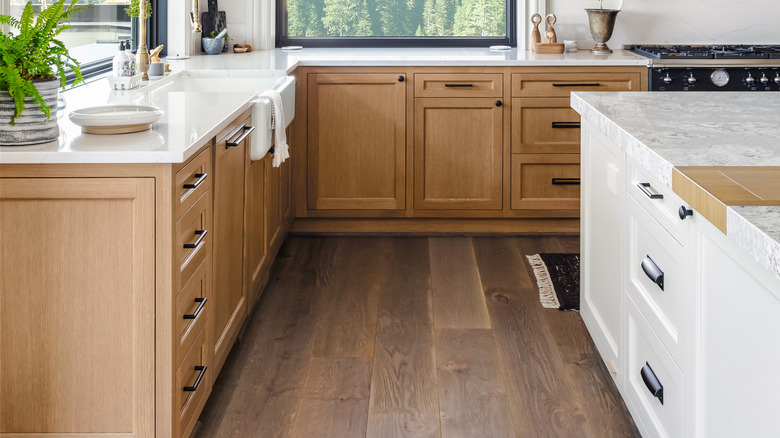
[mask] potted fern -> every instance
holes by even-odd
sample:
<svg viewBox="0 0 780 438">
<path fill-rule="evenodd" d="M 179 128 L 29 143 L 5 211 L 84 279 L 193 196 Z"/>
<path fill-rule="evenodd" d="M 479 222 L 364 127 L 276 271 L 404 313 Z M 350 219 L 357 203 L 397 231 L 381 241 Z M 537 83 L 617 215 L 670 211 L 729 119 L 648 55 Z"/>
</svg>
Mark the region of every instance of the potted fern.
<svg viewBox="0 0 780 438">
<path fill-rule="evenodd" d="M 43 143 L 56 140 L 59 135 L 56 114 L 58 90 L 66 85 L 65 70 L 72 69 L 76 77 L 75 84 L 83 80 L 78 62 L 70 56 L 67 47 L 56 37 L 69 27 L 66 23 L 69 17 L 87 6 L 76 6 L 76 0 L 65 6 L 66 0 L 58 0 L 41 11 L 37 18 L 34 16 L 32 2 L 27 2 L 20 19 L 0 14 L 0 24 L 10 26 L 16 32 L 0 33 L 0 145 L 23 145 Z"/>
</svg>

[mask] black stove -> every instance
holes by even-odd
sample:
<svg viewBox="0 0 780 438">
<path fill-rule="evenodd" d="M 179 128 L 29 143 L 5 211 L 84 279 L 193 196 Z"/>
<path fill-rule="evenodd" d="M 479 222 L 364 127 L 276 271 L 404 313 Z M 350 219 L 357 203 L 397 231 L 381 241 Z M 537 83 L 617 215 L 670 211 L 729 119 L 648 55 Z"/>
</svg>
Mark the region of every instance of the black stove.
<svg viewBox="0 0 780 438">
<path fill-rule="evenodd" d="M 637 45 L 632 49 L 636 53 L 651 59 L 651 65 L 649 73 L 649 91 L 780 91 L 780 45 Z"/>
</svg>

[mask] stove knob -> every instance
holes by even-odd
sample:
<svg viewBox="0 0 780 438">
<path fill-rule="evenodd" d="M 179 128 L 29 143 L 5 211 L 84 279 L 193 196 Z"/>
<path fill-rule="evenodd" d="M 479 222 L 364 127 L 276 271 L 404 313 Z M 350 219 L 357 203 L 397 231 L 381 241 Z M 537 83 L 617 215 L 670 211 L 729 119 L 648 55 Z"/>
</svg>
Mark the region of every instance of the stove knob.
<svg viewBox="0 0 780 438">
<path fill-rule="evenodd" d="M 696 83 L 697 81 L 697 80 L 694 76 L 692 72 L 688 78 L 687 77 L 687 82 L 692 85 Z"/>
<path fill-rule="evenodd" d="M 769 79 L 766 75 L 767 74 L 762 74 L 762 77 L 760 78 L 760 82 L 765 85 L 768 84 L 770 80 Z"/>
<path fill-rule="evenodd" d="M 668 84 L 672 83 L 673 79 L 670 77 L 669 73 L 667 73 L 663 80 L 666 84 Z"/>
<path fill-rule="evenodd" d="M 751 73 L 749 73 L 749 75 L 746 79 L 747 84 L 750 86 L 752 86 L 755 82 L 755 77 L 754 79 Z"/>
<path fill-rule="evenodd" d="M 779 72 L 775 78 L 774 77 L 774 82 L 779 85 L 780 85 L 780 74 Z"/>
</svg>

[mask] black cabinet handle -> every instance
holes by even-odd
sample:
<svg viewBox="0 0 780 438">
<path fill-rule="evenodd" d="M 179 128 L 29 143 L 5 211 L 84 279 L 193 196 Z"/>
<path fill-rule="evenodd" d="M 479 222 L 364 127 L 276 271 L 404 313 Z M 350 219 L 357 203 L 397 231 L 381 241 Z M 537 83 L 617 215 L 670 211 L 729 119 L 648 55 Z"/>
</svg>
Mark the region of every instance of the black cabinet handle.
<svg viewBox="0 0 780 438">
<path fill-rule="evenodd" d="M 194 366 L 194 370 L 199 372 L 198 376 L 193 386 L 187 386 L 183 387 L 183 392 L 196 392 L 204 376 L 208 366 Z"/>
<path fill-rule="evenodd" d="M 495 103 L 495 104 L 497 107 L 501 107 L 503 104 L 504 103 L 500 100 L 497 100 Z"/>
<path fill-rule="evenodd" d="M 577 129 L 581 128 L 581 123 L 579 122 L 552 122 L 552 128 L 557 129 Z"/>
<path fill-rule="evenodd" d="M 187 249 L 194 248 L 195 248 L 200 244 L 205 237 L 208 231 L 206 230 L 195 230 L 194 234 L 198 236 L 194 243 L 186 243 L 182 246 Z"/>
<path fill-rule="evenodd" d="M 597 87 L 601 85 L 598 83 L 571 83 L 567 84 L 553 83 L 552 85 L 555 87 Z"/>
<path fill-rule="evenodd" d="M 650 393 L 659 400 L 662 405 L 664 404 L 663 395 L 663 386 L 653 371 L 648 362 L 646 362 L 646 365 L 642 367 L 640 374 L 641 374 L 642 379 Z"/>
<path fill-rule="evenodd" d="M 642 261 L 641 266 L 643 270 L 649 279 L 659 286 L 662 291 L 664 290 L 664 273 L 652 259 L 647 255 L 645 259 Z"/>
<path fill-rule="evenodd" d="M 204 297 L 200 298 L 195 298 L 194 301 L 199 304 L 194 313 L 190 314 L 185 314 L 183 315 L 183 319 L 196 319 L 199 315 L 204 307 L 207 301 L 207 297 Z"/>
<path fill-rule="evenodd" d="M 198 179 L 193 183 L 187 183 L 183 184 L 183 188 L 186 189 L 195 189 L 204 182 L 208 175 L 207 173 L 197 173 L 193 175 L 193 176 Z"/>
<path fill-rule="evenodd" d="M 399 81 L 397 82 L 403 82 L 405 81 L 405 77 L 403 75 L 399 75 L 401 76 L 398 76 L 397 80 Z"/>
<path fill-rule="evenodd" d="M 238 138 L 231 140 L 226 141 L 226 148 L 238 146 L 242 142 L 255 130 L 255 127 L 248 127 L 244 125 L 241 129 L 243 132 Z"/>
<path fill-rule="evenodd" d="M 681 220 L 685 220 L 687 216 L 691 216 L 693 215 L 693 211 L 689 209 L 687 209 L 684 205 L 679 207 L 678 213 Z"/>
<path fill-rule="evenodd" d="M 474 86 L 475 85 L 468 83 L 470 84 L 445 84 L 445 87 L 452 88 L 470 88 Z"/>
<path fill-rule="evenodd" d="M 637 186 L 641 191 L 651 199 L 663 199 L 664 195 L 663 194 L 653 193 L 650 191 L 650 187 L 651 187 L 650 183 L 638 183 Z"/>
<path fill-rule="evenodd" d="M 275 147 L 273 146 L 269 149 L 268 153 L 272 155 L 275 153 Z"/>
<path fill-rule="evenodd" d="M 555 185 L 580 185 L 581 181 L 580 178 L 552 178 L 552 184 Z"/>
</svg>

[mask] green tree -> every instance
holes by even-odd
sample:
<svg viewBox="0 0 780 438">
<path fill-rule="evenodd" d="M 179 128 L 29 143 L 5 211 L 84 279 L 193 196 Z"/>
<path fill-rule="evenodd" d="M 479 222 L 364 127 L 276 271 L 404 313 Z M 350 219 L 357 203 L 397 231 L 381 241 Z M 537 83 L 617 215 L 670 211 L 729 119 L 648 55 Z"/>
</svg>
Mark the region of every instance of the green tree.
<svg viewBox="0 0 780 438">
<path fill-rule="evenodd" d="M 347 37 L 348 36 L 371 36 L 371 24 L 368 19 L 368 13 L 366 5 L 366 0 L 325 0 L 324 17 L 322 17 L 322 22 L 329 36 Z"/>
<path fill-rule="evenodd" d="M 463 0 L 463 3 L 456 10 L 453 28 L 455 35 L 472 36 L 495 36 L 504 35 L 505 31 L 505 5 L 503 0 Z"/>
<path fill-rule="evenodd" d="M 434 15 L 435 31 L 430 35 L 435 36 L 451 36 L 456 34 L 453 32 L 454 18 L 457 9 L 461 3 L 457 0 L 435 0 L 434 11 Z"/>
</svg>

